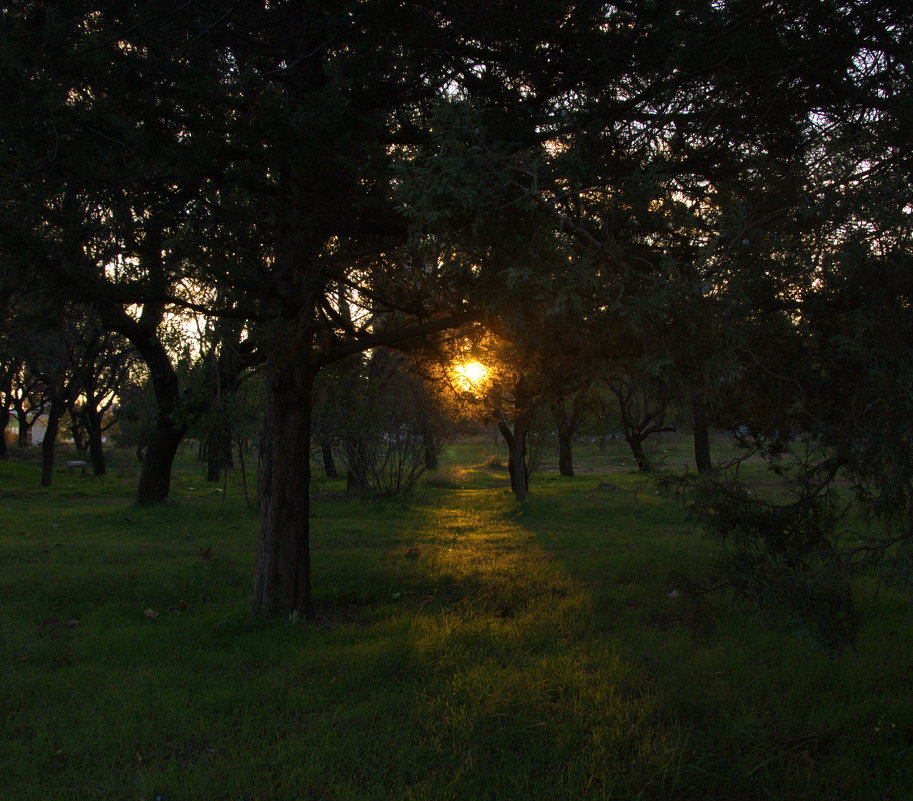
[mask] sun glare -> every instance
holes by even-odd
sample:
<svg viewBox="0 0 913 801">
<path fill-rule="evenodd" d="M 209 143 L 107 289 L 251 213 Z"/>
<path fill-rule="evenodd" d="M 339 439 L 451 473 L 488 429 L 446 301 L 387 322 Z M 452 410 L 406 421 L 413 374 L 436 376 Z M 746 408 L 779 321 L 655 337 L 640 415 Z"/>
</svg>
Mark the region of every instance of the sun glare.
<svg viewBox="0 0 913 801">
<path fill-rule="evenodd" d="M 485 379 L 488 373 L 488 369 L 481 363 L 477 361 L 472 361 L 458 364 L 454 368 L 454 372 L 462 389 L 469 391 L 478 387 Z"/>
</svg>

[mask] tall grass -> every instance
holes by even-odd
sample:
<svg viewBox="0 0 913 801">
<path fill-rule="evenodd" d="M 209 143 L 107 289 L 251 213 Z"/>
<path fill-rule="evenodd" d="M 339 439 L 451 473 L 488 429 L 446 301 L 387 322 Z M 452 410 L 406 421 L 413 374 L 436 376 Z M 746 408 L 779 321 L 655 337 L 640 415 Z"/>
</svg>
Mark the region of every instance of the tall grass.
<svg viewBox="0 0 913 801">
<path fill-rule="evenodd" d="M 229 481 L 226 497 L 199 480 L 189 465 L 176 477 L 173 501 L 153 510 L 132 504 L 129 465 L 105 480 L 57 475 L 52 490 L 38 491 L 36 466 L 0 463 L 0 799 L 14 801 L 66 799 L 226 800 L 371 799 L 908 799 L 913 785 L 913 711 L 910 614 L 902 599 L 863 580 L 856 590 L 866 621 L 857 648 L 831 657 L 805 642 L 758 624 L 752 611 L 724 603 L 713 621 L 697 619 L 671 594 L 670 571 L 698 569 L 714 551 L 691 530 L 676 506 L 654 494 L 635 472 L 590 473 L 571 480 L 541 475 L 524 505 L 513 501 L 502 472 L 484 466 L 485 446 L 453 448 L 441 461 L 449 481 L 431 482 L 406 501 L 350 501 L 326 491 L 316 497 L 312 535 L 317 614 L 313 623 L 257 619 L 247 609 L 258 521 Z"/>
</svg>

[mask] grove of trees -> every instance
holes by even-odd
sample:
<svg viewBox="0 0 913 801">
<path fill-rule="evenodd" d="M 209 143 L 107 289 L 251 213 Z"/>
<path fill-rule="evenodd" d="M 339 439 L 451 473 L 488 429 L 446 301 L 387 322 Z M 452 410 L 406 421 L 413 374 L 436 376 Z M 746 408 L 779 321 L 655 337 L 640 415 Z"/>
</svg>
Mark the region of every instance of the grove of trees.
<svg viewBox="0 0 913 801">
<path fill-rule="evenodd" d="M 331 367 L 399 390 L 421 404 L 389 359 L 427 361 L 479 327 L 501 342 L 503 401 L 514 409 L 497 419 L 510 449 L 513 487 L 519 498 L 529 489 L 524 441 L 534 397 L 568 443 L 587 394 L 601 381 L 621 400 L 625 435 L 635 439 L 669 424 L 662 408 L 676 408 L 696 435 L 695 464 L 706 477 L 682 490 L 693 507 L 735 551 L 733 579 L 745 593 L 764 593 L 809 574 L 835 588 L 855 565 L 890 558 L 898 576 L 913 562 L 913 327 L 911 97 L 913 19 L 897 0 L 514 2 L 379 0 L 255 0 L 235 4 L 138 1 L 90 6 L 65 0 L 13 1 L 0 8 L 0 296 L 10 309 L 50 303 L 59 321 L 78 316 L 86 336 L 142 362 L 155 403 L 136 500 L 153 504 L 167 499 L 172 461 L 187 430 L 235 394 L 252 368 L 263 380 L 259 536 L 253 610 L 267 614 L 310 613 L 309 494 L 312 435 L 358 447 L 359 431 L 334 429 L 321 409 Z M 712 467 L 706 434 L 711 424 L 736 430 L 793 482 L 795 501 L 776 508 L 760 505 Z M 851 484 L 864 511 L 886 522 L 883 540 L 843 550 L 822 507 L 838 475 Z M 184 378 L 168 333 L 175 312 L 207 321 L 206 365 L 195 381 Z M 92 436 L 113 363 L 96 361 L 95 384 L 69 396 Z M 41 329 L 6 325 L 0 347 L 5 358 Z M 45 385 L 68 392 L 55 349 L 45 342 Z M 228 433 L 211 429 L 213 454 Z"/>
</svg>

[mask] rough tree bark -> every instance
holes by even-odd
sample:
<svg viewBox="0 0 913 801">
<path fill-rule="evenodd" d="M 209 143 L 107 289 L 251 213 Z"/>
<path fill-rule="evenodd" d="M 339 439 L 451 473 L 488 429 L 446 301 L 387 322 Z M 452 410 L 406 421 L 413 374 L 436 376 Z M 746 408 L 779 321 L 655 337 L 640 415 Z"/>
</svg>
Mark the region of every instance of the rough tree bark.
<svg viewBox="0 0 913 801">
<path fill-rule="evenodd" d="M 311 598 L 309 544 L 310 425 L 313 384 L 316 371 L 307 360 L 302 358 L 268 369 L 262 444 L 260 537 L 254 574 L 252 605 L 254 612 L 270 616 L 291 612 L 306 617 L 311 614 Z"/>
<path fill-rule="evenodd" d="M 309 543 L 309 512 L 311 421 L 314 381 L 320 368 L 353 353 L 381 345 L 390 345 L 414 337 L 432 333 L 480 318 L 479 312 L 465 312 L 446 318 L 405 327 L 394 332 L 383 332 L 366 335 L 355 341 L 339 345 L 329 353 L 317 354 L 312 340 L 313 330 L 271 352 L 266 361 L 266 391 L 260 479 L 260 520 L 259 543 L 253 578 L 252 608 L 255 613 L 271 616 L 290 614 L 309 617 L 312 610 Z"/>
</svg>

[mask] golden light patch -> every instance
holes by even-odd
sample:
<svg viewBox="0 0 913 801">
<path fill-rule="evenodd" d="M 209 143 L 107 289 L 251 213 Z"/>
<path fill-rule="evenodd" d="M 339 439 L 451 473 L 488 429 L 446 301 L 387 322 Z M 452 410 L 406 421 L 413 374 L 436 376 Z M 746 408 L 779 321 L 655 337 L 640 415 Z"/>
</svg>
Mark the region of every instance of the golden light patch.
<svg viewBox="0 0 913 801">
<path fill-rule="evenodd" d="M 455 375 L 457 384 L 465 391 L 470 391 L 477 388 L 484 382 L 488 375 L 488 369 L 481 363 L 477 361 L 472 361 L 461 363 L 454 366 L 453 371 Z"/>
</svg>

